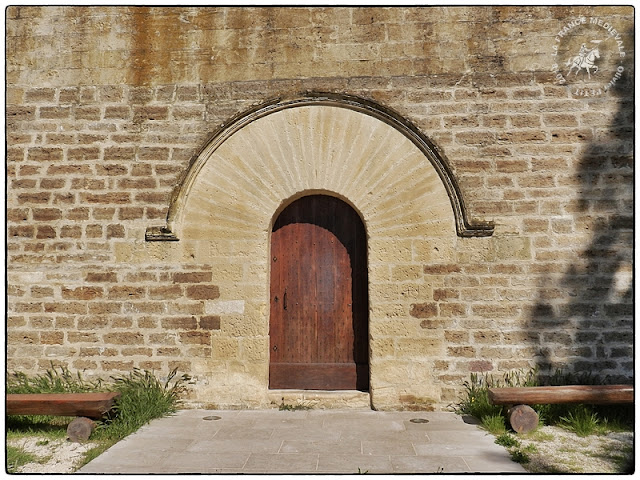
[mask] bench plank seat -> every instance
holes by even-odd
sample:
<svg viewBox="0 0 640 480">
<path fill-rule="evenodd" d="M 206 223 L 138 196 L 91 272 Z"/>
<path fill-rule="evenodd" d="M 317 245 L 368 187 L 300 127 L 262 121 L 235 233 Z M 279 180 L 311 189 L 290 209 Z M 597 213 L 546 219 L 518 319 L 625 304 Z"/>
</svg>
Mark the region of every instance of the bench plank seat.
<svg viewBox="0 0 640 480">
<path fill-rule="evenodd" d="M 517 387 L 489 388 L 488 393 L 490 402 L 496 405 L 516 405 L 523 404 L 527 405 L 546 404 L 571 404 L 575 403 L 594 404 L 612 404 L 633 403 L 634 389 L 633 385 L 572 385 L 568 386 Z"/>
<path fill-rule="evenodd" d="M 76 416 L 94 418 L 100 418 L 113 407 L 115 399 L 121 395 L 117 392 L 103 392 L 95 393 L 57 393 L 35 394 L 6 394 L 6 415 L 43 415 L 66 416 Z"/>
</svg>

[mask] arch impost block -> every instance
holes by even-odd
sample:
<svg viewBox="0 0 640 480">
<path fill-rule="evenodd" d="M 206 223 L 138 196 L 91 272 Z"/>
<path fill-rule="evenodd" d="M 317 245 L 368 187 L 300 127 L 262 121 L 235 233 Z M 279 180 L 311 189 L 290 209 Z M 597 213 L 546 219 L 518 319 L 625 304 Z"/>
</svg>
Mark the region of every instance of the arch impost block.
<svg viewBox="0 0 640 480">
<path fill-rule="evenodd" d="M 166 226 L 162 227 L 150 227 L 145 235 L 146 241 L 174 241 L 178 240 L 173 231 L 173 223 L 179 216 L 179 212 L 194 181 L 207 160 L 219 146 L 235 133 L 250 123 L 268 115 L 285 109 L 313 105 L 332 106 L 354 110 L 374 117 L 390 125 L 408 138 L 425 155 L 436 170 L 447 191 L 454 212 L 457 235 L 463 237 L 482 237 L 491 236 L 494 231 L 494 222 L 469 218 L 462 194 L 451 167 L 441 151 L 411 122 L 389 108 L 367 99 L 351 95 L 329 92 L 307 91 L 301 95 L 290 97 L 277 97 L 257 105 L 237 115 L 218 127 L 203 149 L 194 156 L 188 168 L 171 196 Z"/>
<path fill-rule="evenodd" d="M 166 226 L 151 226 L 146 229 L 145 236 L 145 241 L 179 241 L 178 237 Z"/>
</svg>

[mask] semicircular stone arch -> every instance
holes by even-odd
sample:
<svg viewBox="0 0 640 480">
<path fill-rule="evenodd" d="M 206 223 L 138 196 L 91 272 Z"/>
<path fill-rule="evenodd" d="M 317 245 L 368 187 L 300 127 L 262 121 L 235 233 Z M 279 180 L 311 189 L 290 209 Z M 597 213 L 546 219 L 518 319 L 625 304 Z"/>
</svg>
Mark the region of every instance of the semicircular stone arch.
<svg viewBox="0 0 640 480">
<path fill-rule="evenodd" d="M 492 222 L 469 220 L 461 192 L 448 164 L 433 145 L 410 123 L 394 112 L 371 102 L 356 97 L 333 94 L 310 94 L 306 97 L 293 100 L 268 103 L 245 113 L 223 126 L 193 162 L 172 198 L 166 227 L 161 230 L 173 237 L 179 228 L 194 185 L 202 184 L 203 170 L 207 180 L 219 183 L 238 180 L 232 176 L 226 178 L 207 175 L 210 169 L 222 167 L 224 163 L 242 165 L 246 162 L 259 161 L 246 165 L 244 179 L 249 180 L 252 191 L 261 186 L 298 192 L 317 188 L 337 192 L 345 187 L 344 182 L 356 181 L 361 190 L 379 190 L 388 181 L 399 180 L 388 175 L 384 168 L 404 168 L 409 161 L 414 167 L 424 165 L 429 173 L 437 173 L 449 199 L 458 235 L 463 237 L 488 236 L 494 232 Z M 393 155 L 396 147 L 406 155 L 412 153 L 415 157 L 398 159 Z M 163 236 L 150 233 L 146 238 L 160 240 Z M 270 170 L 263 176 L 265 168 Z M 370 168 L 375 164 L 379 169 Z M 386 174 L 379 176 L 381 170 Z"/>
<path fill-rule="evenodd" d="M 455 233 L 455 220 L 448 194 L 436 171 L 424 155 L 399 131 L 373 117 L 340 107 L 312 105 L 282 110 L 254 121 L 237 132 L 210 154 L 199 170 L 184 198 L 179 217 L 174 219 L 175 232 L 180 239 L 189 239 L 216 236 L 222 231 L 244 237 L 256 235 L 257 231 L 267 232 L 275 212 L 283 207 L 283 202 L 306 192 L 330 192 L 347 200 L 359 211 L 371 236 L 393 235 L 422 224 L 430 224 L 432 231 Z"/>
<path fill-rule="evenodd" d="M 443 178 L 442 166 L 416 142 L 411 131 L 357 104 L 313 100 L 246 114 L 216 135 L 197 157 L 174 196 L 164 232 L 181 241 L 174 243 L 174 257 L 210 264 L 220 291 L 220 298 L 206 303 L 206 312 L 221 316 L 221 329 L 213 341 L 211 358 L 197 360 L 197 374 L 209 379 L 198 395 L 223 406 L 268 404 L 269 332 L 269 262 L 270 236 L 274 220 L 289 203 L 302 196 L 321 193 L 335 196 L 349 203 L 363 219 L 368 242 L 370 394 L 375 408 L 397 407 L 401 397 L 440 399 L 439 387 L 428 366 L 445 354 L 444 341 L 418 326 L 410 313 L 413 304 L 433 300 L 430 285 L 425 284 L 424 265 L 431 262 L 454 263 L 457 238 L 474 228 L 461 211 L 462 202 L 453 179 Z M 476 224 L 479 236 L 492 233 L 489 224 Z"/>
</svg>

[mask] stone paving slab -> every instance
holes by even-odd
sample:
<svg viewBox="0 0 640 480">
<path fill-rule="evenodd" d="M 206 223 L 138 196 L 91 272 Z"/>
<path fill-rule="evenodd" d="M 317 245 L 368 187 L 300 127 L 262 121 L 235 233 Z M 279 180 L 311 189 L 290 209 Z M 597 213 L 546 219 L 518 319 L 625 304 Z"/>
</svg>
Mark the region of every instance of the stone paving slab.
<svg viewBox="0 0 640 480">
<path fill-rule="evenodd" d="M 155 420 L 120 442 L 80 469 L 78 473 L 133 474 L 225 473 L 268 474 L 354 474 L 361 472 L 378 473 L 526 473 L 522 466 L 512 461 L 507 451 L 494 443 L 494 437 L 479 429 L 476 425 L 465 423 L 459 415 L 443 412 L 379 412 L 362 409 L 344 410 L 313 410 L 301 411 L 249 410 L 235 411 L 183 410 L 172 416 Z M 428 420 L 422 423 L 413 423 L 412 419 Z"/>
</svg>

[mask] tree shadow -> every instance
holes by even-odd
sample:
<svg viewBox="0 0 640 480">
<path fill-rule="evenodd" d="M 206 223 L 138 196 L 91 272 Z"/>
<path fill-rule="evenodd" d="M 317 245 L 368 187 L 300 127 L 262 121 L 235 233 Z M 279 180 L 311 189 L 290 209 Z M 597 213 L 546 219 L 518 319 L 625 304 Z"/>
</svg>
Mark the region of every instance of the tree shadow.
<svg viewBox="0 0 640 480">
<path fill-rule="evenodd" d="M 633 156 L 634 150 L 634 76 L 632 55 L 627 55 L 623 61 L 624 75 L 601 99 L 619 104 L 610 126 L 596 129 L 596 135 L 581 157 L 576 176 L 579 193 L 578 201 L 565 207 L 565 213 L 573 215 L 575 227 L 566 234 L 592 230 L 587 246 L 579 246 L 580 236 L 576 241 L 575 262 L 563 272 L 554 272 L 554 264 L 550 264 L 541 279 L 538 289 L 538 299 L 531 316 L 530 329 L 541 333 L 535 360 L 542 376 L 552 376 L 558 369 L 575 379 L 587 375 L 606 383 L 629 382 L 633 375 L 633 320 L 634 184 Z M 634 33 L 632 29 L 625 36 L 633 46 Z"/>
</svg>

